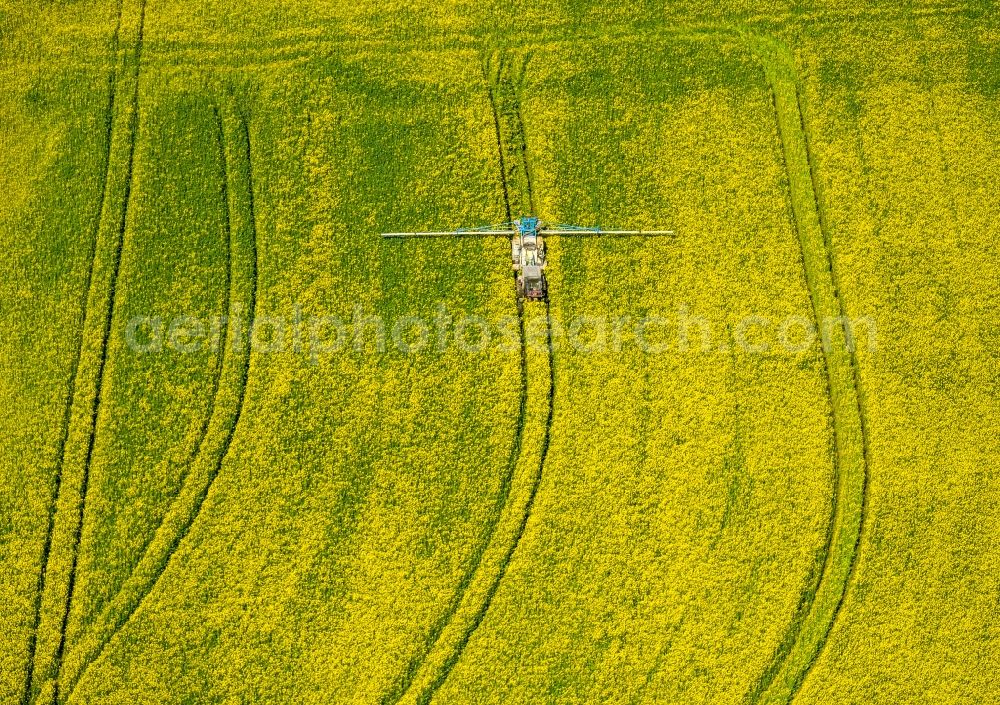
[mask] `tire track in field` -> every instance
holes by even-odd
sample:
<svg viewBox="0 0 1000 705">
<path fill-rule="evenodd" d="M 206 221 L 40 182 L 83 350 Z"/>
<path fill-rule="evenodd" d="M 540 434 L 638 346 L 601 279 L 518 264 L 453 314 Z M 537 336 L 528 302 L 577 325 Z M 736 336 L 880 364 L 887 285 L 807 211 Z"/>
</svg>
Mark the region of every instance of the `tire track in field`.
<svg viewBox="0 0 1000 705">
<path fill-rule="evenodd" d="M 849 412 L 856 412 L 855 427 L 856 437 L 851 439 L 852 444 L 860 441 L 860 468 L 850 468 L 861 473 L 849 481 L 860 482 L 860 486 L 856 488 L 857 496 L 851 497 L 856 503 L 847 508 L 852 511 L 856 510 L 857 525 L 850 548 L 847 571 L 832 614 L 806 670 L 798 681 L 790 699 L 794 698 L 826 643 L 842 608 L 850 582 L 854 574 L 859 549 L 864 531 L 867 506 L 867 490 L 869 467 L 868 427 L 854 339 L 847 323 L 845 306 L 839 294 L 840 286 L 836 271 L 833 266 L 833 250 L 819 194 L 820 190 L 816 178 L 816 171 L 799 92 L 796 87 L 795 105 L 807 160 L 810 186 L 814 195 L 814 205 L 824 238 L 823 242 L 827 268 L 830 278 L 841 324 L 840 332 L 843 336 L 843 350 L 847 351 L 847 364 L 850 370 L 850 387 L 847 394 L 853 398 L 847 401 Z M 839 341 L 832 341 L 836 346 Z"/>
<path fill-rule="evenodd" d="M 211 421 L 215 414 L 221 383 L 223 364 L 228 348 L 225 340 L 220 340 L 221 348 L 216 352 L 212 378 L 212 383 L 208 406 L 201 423 L 196 438 L 185 460 L 180 463 L 179 485 L 183 487 L 192 466 L 202 454 Z M 225 145 L 221 117 L 218 107 L 213 105 L 212 110 L 218 130 L 219 165 L 220 171 L 219 179 L 223 217 L 223 228 L 225 239 L 226 264 L 225 268 L 223 289 L 227 303 L 227 308 L 231 310 L 233 261 L 231 228 L 228 201 L 228 182 L 225 164 Z M 155 536 L 155 532 L 145 541 L 140 552 L 140 560 L 148 551 Z M 121 592 L 120 587 L 107 602 L 113 602 Z M 227 310 L 227 314 L 231 315 L 232 311 Z"/>
<path fill-rule="evenodd" d="M 72 414 L 78 392 L 76 382 L 82 354 L 84 333 L 86 325 L 87 301 L 94 273 L 99 224 L 104 205 L 110 162 L 112 120 L 115 91 L 115 77 L 112 71 L 108 78 L 108 101 L 105 121 L 106 125 L 104 163 L 104 170 L 89 256 L 90 262 L 84 284 L 84 295 L 81 307 L 81 327 L 67 389 L 67 399 L 60 429 L 60 437 L 56 453 L 57 462 L 49 500 L 49 507 L 46 532 L 35 593 L 31 633 L 29 637 L 28 658 L 21 702 L 26 705 L 30 702 L 30 689 L 33 676 L 38 629 L 41 616 L 42 595 L 45 591 L 48 560 L 50 556 L 56 508 L 61 486 L 62 473 Z M 117 32 L 116 28 L 113 52 L 117 54 Z"/>
<path fill-rule="evenodd" d="M 489 586 L 482 605 L 475 614 L 471 623 L 463 633 L 459 642 L 447 659 L 437 676 L 415 701 L 418 705 L 427 705 L 440 687 L 444 683 L 461 656 L 473 634 L 483 621 L 504 578 L 515 553 L 525 532 L 541 482 L 550 440 L 554 408 L 555 385 L 551 311 L 550 302 L 546 298 L 545 303 L 547 360 L 549 369 L 547 411 L 540 453 L 537 468 L 532 478 L 529 493 L 515 534 L 500 564 L 498 574 Z"/>
<path fill-rule="evenodd" d="M 132 184 L 138 113 L 138 83 L 145 1 L 139 0 L 137 17 L 130 17 L 129 31 L 136 34 L 123 51 L 121 45 L 125 5 L 120 1 L 113 43 L 116 65 L 109 79 L 109 111 L 106 120 L 106 150 L 105 173 L 101 189 L 101 205 L 96 226 L 78 356 L 72 376 L 73 389 L 66 415 L 66 429 L 60 448 L 47 536 L 43 549 L 44 557 L 34 626 L 22 702 L 55 702 L 58 696 L 57 681 L 66 642 L 66 630 L 74 592 L 79 548 L 92 458 L 99 419 L 109 340 L 114 318 L 117 287 Z M 126 172 L 117 179 L 110 165 L 124 162 Z M 129 95 L 128 105 L 118 113 L 118 95 Z M 124 128 L 124 144 L 118 144 L 115 138 Z"/>
<path fill-rule="evenodd" d="M 462 654 L 472 635 L 482 622 L 492 603 L 526 528 L 538 490 L 549 443 L 554 401 L 554 372 L 550 305 L 547 299 L 545 305 L 548 377 L 547 407 L 536 467 L 529 471 L 519 466 L 533 461 L 524 448 L 524 429 L 528 422 L 530 399 L 534 398 L 529 389 L 530 364 L 525 326 L 525 307 L 535 307 L 539 304 L 518 302 L 522 388 L 518 422 L 504 486 L 497 507 L 497 516 L 444 618 L 432 635 L 429 647 L 409 666 L 402 683 L 383 699 L 383 705 L 398 703 L 426 705 L 445 681 Z M 514 208 L 526 203 L 533 212 L 522 117 L 515 100 L 509 115 L 501 115 L 497 92 L 517 90 L 508 81 L 502 84 L 505 66 L 501 58 L 488 57 L 484 64 L 484 73 L 496 136 L 504 204 L 508 220 L 514 218 Z M 513 120 L 514 140 L 503 138 L 502 117 Z M 512 188 L 511 181 L 521 173 L 520 188 Z M 514 158 L 508 159 L 505 152 L 513 146 Z M 484 565 L 495 568 L 491 571 L 483 570 Z"/>
<path fill-rule="evenodd" d="M 490 607 L 525 532 L 540 485 L 549 446 L 554 413 L 555 384 L 551 310 L 549 298 L 544 300 L 546 327 L 546 346 L 548 374 L 547 407 L 537 467 L 531 479 L 529 492 L 514 535 L 500 562 L 498 573 L 487 589 L 483 602 L 452 652 L 444 663 L 438 674 L 416 701 L 420 705 L 427 705 L 450 674 L 475 631 L 479 627 Z M 524 181 L 520 184 L 521 198 L 514 201 L 528 206 L 529 213 L 535 214 L 535 205 L 524 125 L 518 93 L 523 82 L 529 56 L 522 58 L 513 80 L 504 76 L 504 65 L 502 60 L 498 68 L 495 88 L 508 91 L 511 102 L 509 108 L 512 124 L 511 135 L 505 141 L 499 128 L 501 122 L 496 100 L 496 91 L 491 88 L 489 94 L 498 134 L 499 154 L 503 154 L 505 145 L 514 152 L 509 174 L 516 177 L 519 171 Z M 535 306 L 535 303 L 519 303 L 519 314 L 523 322 L 523 306 Z M 522 355 L 526 356 L 526 339 L 522 328 Z M 504 178 L 505 193 L 509 192 L 509 185 Z"/>
<path fill-rule="evenodd" d="M 251 338 L 250 329 L 244 330 L 241 316 L 245 306 L 252 316 L 256 314 L 258 278 L 258 254 L 250 137 L 246 117 L 237 111 L 223 116 L 217 113 L 225 174 L 225 220 L 230 253 L 229 292 L 229 312 L 221 376 L 233 384 L 227 389 L 219 382 L 204 444 L 186 476 L 185 483 L 132 574 L 96 621 L 96 625 L 67 659 L 65 673 L 69 697 L 90 667 L 103 655 L 113 639 L 129 622 L 155 588 L 196 520 L 228 454 L 242 415 L 250 369 Z"/>
<path fill-rule="evenodd" d="M 138 24 L 131 79 L 133 83 L 129 116 L 127 170 L 124 182 L 124 190 L 118 222 L 107 306 L 108 310 L 104 325 L 96 382 L 96 392 L 93 403 L 80 493 L 79 510 L 75 525 L 68 588 L 62 618 L 59 641 L 55 661 L 55 680 L 52 701 L 59 702 L 59 678 L 66 646 L 67 628 L 74 597 L 78 567 L 80 542 L 86 513 L 87 499 L 94 450 L 100 414 L 104 379 L 108 356 L 108 347 L 115 314 L 117 289 L 134 177 L 134 159 L 139 117 L 138 112 L 138 84 L 140 71 L 146 1 L 140 0 Z M 121 16 L 123 5 L 119 9 L 119 23 Z"/>
<path fill-rule="evenodd" d="M 782 153 L 789 184 L 792 213 L 800 245 L 804 272 L 817 327 L 823 334 L 823 355 L 833 423 L 836 485 L 827 537 L 818 574 L 803 594 L 795 616 L 765 672 L 745 698 L 745 703 L 789 703 L 795 697 L 819 656 L 840 613 L 854 571 L 864 525 L 868 472 L 868 441 L 854 341 L 837 282 L 828 227 L 819 198 L 819 187 L 799 93 L 794 60 L 785 47 L 768 38 L 750 38 L 751 47 L 761 61 L 771 90 Z"/>
<path fill-rule="evenodd" d="M 280 36 L 263 38 L 264 47 L 258 42 L 166 39 L 156 43 L 156 65 L 182 68 L 253 69 L 273 68 L 277 65 L 288 66 L 323 59 L 334 53 L 351 50 L 367 53 L 376 50 L 398 53 L 424 50 L 431 45 L 449 51 L 476 51 L 485 44 L 509 43 L 521 47 L 550 47 L 554 45 L 629 40 L 645 45 L 669 35 L 681 38 L 722 36 L 733 37 L 750 26 L 762 32 L 774 26 L 775 19 L 762 14 L 742 19 L 741 27 L 708 23 L 687 24 L 679 21 L 668 26 L 624 24 L 617 22 L 602 24 L 593 30 L 575 25 L 526 26 L 515 31 L 470 31 L 457 33 L 449 30 L 421 33 L 418 38 L 393 38 L 365 39 L 354 36 L 330 36 L 321 38 L 311 31 L 304 33 L 285 32 Z M 796 26 L 821 23 L 831 26 L 862 21 L 893 22 L 918 18 L 947 18 L 959 16 L 971 21 L 982 19 L 987 11 L 959 4 L 926 6 L 922 8 L 901 10 L 822 10 L 809 14 L 796 14 Z M 79 61 L 79 51 L 59 57 L 19 63 L 19 70 L 57 65 L 65 68 L 92 69 L 100 66 L 101 56 L 91 61 Z M 0 73 L 9 68 L 0 65 Z"/>
<path fill-rule="evenodd" d="M 212 385 L 207 409 L 199 428 L 196 439 L 185 460 L 180 464 L 179 485 L 183 487 L 192 466 L 202 454 L 211 421 L 217 405 L 222 375 L 223 362 L 227 351 L 226 341 L 222 339 L 220 349 L 215 356 L 215 361 L 212 373 Z M 225 238 L 226 263 L 223 288 L 227 301 L 232 300 L 232 242 L 228 200 L 228 183 L 225 165 L 225 146 L 222 128 L 221 116 L 217 106 L 211 106 L 218 128 L 218 144 L 220 155 L 220 181 L 221 201 L 223 205 L 223 226 Z M 155 532 L 145 541 L 139 555 L 143 556 L 148 552 L 155 537 Z M 107 602 L 114 602 L 122 591 L 120 587 Z"/>
<path fill-rule="evenodd" d="M 493 66 L 494 58 L 490 56 L 483 61 L 482 70 L 495 132 L 500 178 L 506 217 L 508 222 L 513 220 L 509 188 L 506 175 L 506 159 L 504 154 L 503 139 L 500 118 L 497 106 L 497 101 L 493 86 L 499 79 L 499 73 L 502 69 L 502 62 L 497 68 L 497 74 L 495 80 Z"/>
<path fill-rule="evenodd" d="M 443 631 L 454 618 L 492 540 L 502 513 L 508 502 L 518 460 L 520 456 L 527 408 L 528 388 L 528 368 L 523 306 L 518 301 L 517 309 L 520 359 L 519 366 L 520 386 L 517 418 L 512 443 L 492 520 L 488 524 L 483 540 L 473 555 L 469 568 L 463 576 L 446 612 L 432 628 L 427 640 L 427 646 L 411 661 L 399 682 L 381 700 L 382 705 L 397 703 L 409 690 L 421 667 L 438 642 Z M 513 219 L 509 190 L 506 175 L 506 160 L 504 154 L 500 120 L 490 77 L 491 64 L 488 59 L 483 67 L 496 137 L 502 194 L 507 222 Z M 516 288 L 516 274 L 514 280 Z"/>
<path fill-rule="evenodd" d="M 527 409 L 528 381 L 527 352 L 525 342 L 525 331 L 523 309 L 518 305 L 518 317 L 520 348 L 520 387 L 518 413 L 511 450 L 508 457 L 507 466 L 492 519 L 487 528 L 486 533 L 457 589 L 447 611 L 438 621 L 432 629 L 427 641 L 427 647 L 416 657 L 412 660 L 399 684 L 380 701 L 385 705 L 398 703 L 409 691 L 432 650 L 437 646 L 444 630 L 453 620 L 467 594 L 496 531 L 503 511 L 509 499 L 518 460 L 520 456 Z"/>
<path fill-rule="evenodd" d="M 554 43 L 574 43 L 598 40 L 633 39 L 640 42 L 661 37 L 666 33 L 679 34 L 692 29 L 733 36 L 732 27 L 702 23 L 687 26 L 675 16 L 665 28 L 661 23 L 639 25 L 616 22 L 580 28 L 577 24 L 523 25 L 516 29 L 455 32 L 448 30 L 423 32 L 416 38 L 390 38 L 366 39 L 348 35 L 319 37 L 314 31 L 284 32 L 279 36 L 263 37 L 263 44 L 241 41 L 183 40 L 172 38 L 157 44 L 157 59 L 172 65 L 245 67 L 248 61 L 257 65 L 314 59 L 347 48 L 357 48 L 364 51 L 381 48 L 395 51 L 422 50 L 430 46 L 473 51 L 486 44 L 510 43 L 519 47 L 534 46 L 550 46 Z M 863 21 L 894 22 L 918 17 L 925 18 L 962 16 L 972 20 L 983 18 L 984 11 L 957 3 L 953 5 L 927 5 L 921 8 L 852 10 L 824 9 L 809 13 L 798 13 L 795 17 L 796 26 L 819 23 L 830 25 Z M 775 22 L 788 20 L 788 12 L 760 14 L 742 19 L 744 24 L 762 29 L 774 26 Z"/>
</svg>

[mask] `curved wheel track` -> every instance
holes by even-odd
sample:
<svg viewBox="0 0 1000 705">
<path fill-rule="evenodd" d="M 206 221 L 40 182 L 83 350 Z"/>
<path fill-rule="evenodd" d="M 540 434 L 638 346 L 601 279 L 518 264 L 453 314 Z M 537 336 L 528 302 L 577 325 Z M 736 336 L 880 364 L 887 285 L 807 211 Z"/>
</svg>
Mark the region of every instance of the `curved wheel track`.
<svg viewBox="0 0 1000 705">
<path fill-rule="evenodd" d="M 244 115 L 227 110 L 220 116 L 217 111 L 220 144 L 225 172 L 224 191 L 229 258 L 229 307 L 224 355 L 205 436 L 187 472 L 181 489 L 138 564 L 118 592 L 90 626 L 84 638 L 68 653 L 60 678 L 70 694 L 92 664 L 102 656 L 114 638 L 126 625 L 153 590 L 195 521 L 228 453 L 242 413 L 250 364 L 250 335 L 244 316 L 255 312 L 258 268 L 249 131 Z"/>
<path fill-rule="evenodd" d="M 836 484 L 830 523 L 817 577 L 803 594 L 798 610 L 771 662 L 745 701 L 749 703 L 785 704 L 792 701 L 818 658 L 839 615 L 854 570 L 864 523 L 868 470 L 868 444 L 854 343 L 837 285 L 828 227 L 825 223 L 793 57 L 787 47 L 770 38 L 750 37 L 749 42 L 761 61 L 772 92 L 779 136 L 789 183 L 792 212 L 802 255 L 802 263 L 818 330 L 823 332 L 823 350 L 833 422 Z"/>
<path fill-rule="evenodd" d="M 525 327 L 544 314 L 546 329 L 551 332 L 549 302 L 518 302 L 521 378 L 521 393 L 515 437 L 494 521 L 487 530 L 484 540 L 445 615 L 432 631 L 428 646 L 411 664 L 399 685 L 382 700 L 384 705 L 395 703 L 427 704 L 447 678 L 474 632 L 482 622 L 502 581 L 527 525 L 538 489 L 547 452 L 553 415 L 554 385 L 553 353 L 551 335 L 547 335 L 546 353 L 530 349 L 526 342 Z M 512 220 L 516 209 L 532 209 L 531 185 L 523 123 L 517 101 L 517 88 L 524 69 L 511 81 L 501 57 L 491 56 L 484 63 L 484 74 L 496 135 L 501 183 L 507 219 Z M 533 444 L 531 436 L 524 429 L 542 429 L 541 437 Z"/>
<path fill-rule="evenodd" d="M 120 2 L 113 42 L 115 66 L 110 78 L 105 176 L 89 274 L 80 345 L 72 381 L 72 391 L 53 489 L 48 529 L 45 544 L 22 703 L 58 701 L 58 679 L 66 645 L 66 629 L 75 587 L 79 544 L 108 353 L 109 338 L 114 318 L 116 290 L 131 193 L 138 111 L 138 84 L 142 47 L 145 0 L 127 3 Z"/>
</svg>

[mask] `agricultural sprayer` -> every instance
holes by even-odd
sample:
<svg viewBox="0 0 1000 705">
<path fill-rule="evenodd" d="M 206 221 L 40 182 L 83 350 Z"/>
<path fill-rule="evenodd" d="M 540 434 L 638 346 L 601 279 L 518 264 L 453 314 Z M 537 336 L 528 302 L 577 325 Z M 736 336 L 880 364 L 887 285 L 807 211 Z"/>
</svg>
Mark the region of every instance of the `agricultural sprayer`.
<svg viewBox="0 0 1000 705">
<path fill-rule="evenodd" d="M 511 263 L 516 276 L 518 296 L 530 300 L 545 300 L 547 296 L 547 284 L 544 272 L 546 265 L 545 238 L 553 236 L 583 237 L 608 236 L 668 236 L 674 233 L 669 230 L 605 230 L 597 226 L 589 227 L 560 224 L 549 225 L 532 216 L 523 216 L 516 220 L 500 224 L 448 231 L 388 232 L 381 234 L 385 238 L 481 237 L 509 237 L 511 244 Z"/>
</svg>

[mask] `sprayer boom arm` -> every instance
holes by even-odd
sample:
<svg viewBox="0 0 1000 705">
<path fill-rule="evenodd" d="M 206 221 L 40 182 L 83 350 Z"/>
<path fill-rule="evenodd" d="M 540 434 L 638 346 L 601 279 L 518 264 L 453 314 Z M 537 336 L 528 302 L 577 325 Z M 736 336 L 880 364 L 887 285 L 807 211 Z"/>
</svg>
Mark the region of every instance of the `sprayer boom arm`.
<svg viewBox="0 0 1000 705">
<path fill-rule="evenodd" d="M 668 230 L 623 230 L 585 229 L 539 229 L 538 234 L 542 236 L 579 237 L 616 236 L 670 236 L 674 235 L 674 231 Z"/>
<path fill-rule="evenodd" d="M 515 236 L 519 233 L 514 230 L 458 230 L 454 231 L 436 231 L 414 232 L 402 232 L 382 233 L 382 238 L 421 238 L 444 237 L 511 237 Z"/>
</svg>

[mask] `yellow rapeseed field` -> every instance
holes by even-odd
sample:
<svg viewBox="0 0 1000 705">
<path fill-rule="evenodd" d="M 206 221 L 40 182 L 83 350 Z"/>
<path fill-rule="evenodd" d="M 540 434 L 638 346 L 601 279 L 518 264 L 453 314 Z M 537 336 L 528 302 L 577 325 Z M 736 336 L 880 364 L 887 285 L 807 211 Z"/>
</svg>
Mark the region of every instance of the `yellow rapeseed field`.
<svg viewBox="0 0 1000 705">
<path fill-rule="evenodd" d="M 99 0 L 50 4 L 1 0 L 0 38 L 0 703 L 408 703 L 986 704 L 1000 701 L 1000 484 L 998 478 L 1000 319 L 1000 21 L 990 3 L 802 3 L 390 2 L 386 3 Z M 547 298 L 519 297 L 507 237 L 381 238 L 383 231 L 455 230 L 531 217 L 550 224 L 672 231 L 672 235 L 546 237 Z"/>
</svg>

